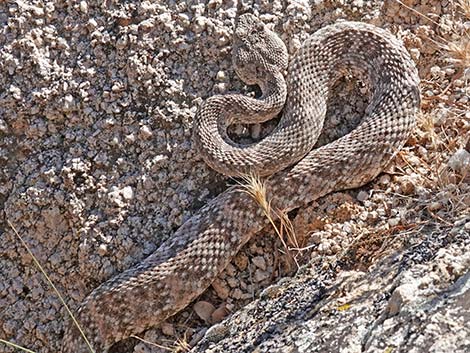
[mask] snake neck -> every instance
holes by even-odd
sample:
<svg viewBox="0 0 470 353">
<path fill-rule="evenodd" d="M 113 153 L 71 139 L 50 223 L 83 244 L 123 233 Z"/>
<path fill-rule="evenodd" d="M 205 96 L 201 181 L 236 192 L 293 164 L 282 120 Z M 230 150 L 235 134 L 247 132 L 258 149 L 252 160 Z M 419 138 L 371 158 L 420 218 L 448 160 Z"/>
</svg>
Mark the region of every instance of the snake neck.
<svg viewBox="0 0 470 353">
<path fill-rule="evenodd" d="M 240 95 L 235 95 L 237 108 L 232 104 L 235 102 L 230 102 L 230 111 L 236 113 L 226 117 L 226 126 L 238 123 L 247 123 L 252 124 L 265 122 L 275 117 L 282 109 L 285 103 L 287 95 L 287 86 L 285 78 L 282 72 L 274 68 L 266 71 L 266 74 L 263 81 L 257 83 L 261 90 L 262 94 L 259 98 L 253 98 Z M 251 106 L 256 109 L 247 109 L 247 105 Z"/>
<path fill-rule="evenodd" d="M 262 94 L 260 98 L 262 101 L 263 99 L 267 106 L 267 112 L 272 113 L 267 120 L 270 119 L 279 113 L 282 109 L 285 103 L 287 95 L 287 86 L 285 78 L 282 72 L 275 69 L 268 73 L 265 80 L 259 84 Z"/>
</svg>

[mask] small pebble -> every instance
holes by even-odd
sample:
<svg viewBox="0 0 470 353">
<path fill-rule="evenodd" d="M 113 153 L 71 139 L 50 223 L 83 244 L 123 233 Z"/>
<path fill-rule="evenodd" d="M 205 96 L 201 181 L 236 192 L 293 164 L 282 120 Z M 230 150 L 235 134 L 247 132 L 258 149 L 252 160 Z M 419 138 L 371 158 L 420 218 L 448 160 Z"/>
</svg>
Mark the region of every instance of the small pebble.
<svg viewBox="0 0 470 353">
<path fill-rule="evenodd" d="M 224 71 L 218 71 L 216 77 L 217 80 L 220 81 L 225 81 L 226 77 L 226 75 Z"/>
<path fill-rule="evenodd" d="M 408 179 L 401 181 L 400 188 L 401 192 L 405 195 L 409 195 L 414 193 L 415 189 L 415 184 L 409 180 Z"/>
<path fill-rule="evenodd" d="M 210 303 L 206 301 L 198 301 L 193 305 L 193 309 L 199 317 L 207 323 L 209 323 L 211 318 L 212 313 L 215 311 L 215 307 Z"/>
<path fill-rule="evenodd" d="M 229 277 L 228 279 L 227 277 L 227 282 L 230 287 L 233 288 L 237 287 L 239 285 L 239 281 L 233 277 Z"/>
<path fill-rule="evenodd" d="M 388 220 L 388 224 L 392 227 L 393 227 L 397 226 L 400 222 L 400 219 L 398 218 L 391 218 Z"/>
<path fill-rule="evenodd" d="M 464 149 L 459 149 L 452 155 L 448 162 L 448 166 L 455 171 L 463 173 L 466 172 L 470 172 L 470 152 Z"/>
<path fill-rule="evenodd" d="M 171 323 L 165 322 L 160 325 L 160 326 L 162 333 L 167 336 L 175 336 L 175 331 L 174 327 Z"/>
<path fill-rule="evenodd" d="M 421 53 L 419 49 L 417 48 L 412 48 L 409 50 L 411 57 L 414 59 L 412 60 L 418 61 L 421 55 Z"/>
<path fill-rule="evenodd" d="M 217 323 L 223 320 L 229 313 L 225 305 L 222 305 L 215 310 L 214 311 L 211 316 L 211 323 Z"/>
<path fill-rule="evenodd" d="M 357 195 L 357 200 L 361 202 L 365 201 L 366 200 L 369 198 L 369 194 L 366 192 L 361 190 Z"/>
<path fill-rule="evenodd" d="M 440 202 L 436 201 L 433 202 L 432 202 L 428 205 L 428 209 L 433 212 L 436 211 L 440 210 L 443 206 Z"/>
<path fill-rule="evenodd" d="M 120 190 L 120 192 L 124 199 L 129 200 L 133 199 L 134 195 L 134 194 L 133 190 L 131 186 L 127 186 Z"/>
<path fill-rule="evenodd" d="M 248 258 L 245 253 L 240 253 L 235 257 L 234 262 L 236 266 L 240 271 L 244 271 L 247 267 L 249 262 Z"/>
<path fill-rule="evenodd" d="M 232 298 L 237 299 L 241 299 L 243 295 L 243 292 L 238 288 L 236 288 L 232 291 L 231 296 Z"/>
<path fill-rule="evenodd" d="M 385 174 L 381 176 L 379 180 L 379 183 L 383 185 L 388 185 L 390 183 L 391 179 L 390 175 L 386 174 Z"/>
<path fill-rule="evenodd" d="M 258 268 L 255 272 L 254 276 L 254 280 L 257 282 L 261 282 L 269 278 L 270 276 L 270 275 L 267 271 L 263 271 L 259 269 Z"/>
<path fill-rule="evenodd" d="M 107 246 L 106 244 L 100 244 L 98 248 L 98 253 L 101 257 L 102 256 L 106 255 L 108 251 Z"/>
<path fill-rule="evenodd" d="M 151 130 L 148 126 L 144 125 L 140 128 L 139 133 L 140 131 L 140 135 L 143 139 L 147 139 L 151 137 L 152 137 L 153 134 Z"/>
<path fill-rule="evenodd" d="M 136 139 L 135 134 L 132 133 L 125 136 L 125 138 L 126 142 L 131 143 L 135 142 Z"/>
<path fill-rule="evenodd" d="M 227 299 L 229 295 L 230 290 L 226 284 L 225 281 L 219 280 L 215 280 L 212 284 L 212 286 L 218 297 L 223 300 Z"/>
<path fill-rule="evenodd" d="M 264 271 L 266 270 L 266 266 L 267 267 L 265 258 L 261 256 L 257 256 L 253 258 L 252 261 L 254 265 Z"/>
<path fill-rule="evenodd" d="M 88 5 L 86 1 L 80 1 L 80 10 L 81 12 L 86 14 L 88 11 Z"/>
</svg>

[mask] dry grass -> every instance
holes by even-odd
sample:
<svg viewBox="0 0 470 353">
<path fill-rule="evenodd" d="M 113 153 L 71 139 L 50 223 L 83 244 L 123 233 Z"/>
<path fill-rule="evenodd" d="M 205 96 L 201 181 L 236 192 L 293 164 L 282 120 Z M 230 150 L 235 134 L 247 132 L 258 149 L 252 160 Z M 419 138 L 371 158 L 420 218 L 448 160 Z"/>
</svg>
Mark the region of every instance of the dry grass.
<svg viewBox="0 0 470 353">
<path fill-rule="evenodd" d="M 405 153 L 400 153 L 400 156 L 407 166 L 427 181 L 426 188 L 436 191 L 435 198 L 441 195 L 441 198 L 446 200 L 447 205 L 446 209 L 448 213 L 446 217 L 452 218 L 457 214 L 465 210 L 469 207 L 468 205 L 469 193 L 462 187 L 469 173 L 465 173 L 461 175 L 451 170 L 447 163 L 443 162 L 437 162 L 430 164 L 418 157 L 423 168 L 426 172 L 425 174 L 414 168 L 410 163 Z M 422 204 L 428 206 L 428 200 L 423 201 L 419 199 L 415 199 L 417 205 Z"/>
<path fill-rule="evenodd" d="M 442 48 L 447 51 L 449 56 L 446 60 L 451 64 L 457 68 L 464 70 L 470 68 L 470 38 L 467 36 L 463 36 L 459 41 L 455 42 L 450 42 L 446 44 L 441 45 Z"/>
<path fill-rule="evenodd" d="M 188 343 L 186 335 L 185 334 L 183 338 L 177 338 L 176 342 L 171 346 L 164 346 L 147 340 L 135 335 L 131 335 L 130 337 L 134 338 L 144 343 L 172 353 L 183 353 L 188 352 L 192 349 L 191 348 L 190 344 Z"/>
<path fill-rule="evenodd" d="M 241 190 L 251 196 L 260 206 L 279 238 L 287 254 L 295 261 L 297 266 L 296 256 L 301 249 L 298 242 L 294 228 L 286 212 L 282 210 L 276 210 L 272 208 L 270 200 L 268 200 L 266 190 L 266 184 L 260 177 L 254 174 L 250 174 L 242 177 L 242 182 L 239 183 Z M 297 251 L 296 255 L 292 255 L 292 251 Z M 278 218 L 279 220 L 279 226 L 275 223 Z"/>
<path fill-rule="evenodd" d="M 405 4 L 401 1 L 400 0 L 396 0 L 394 1 L 406 8 L 412 12 L 423 18 L 424 18 L 432 23 L 433 23 L 438 26 L 442 26 L 441 24 L 435 21 L 428 16 L 427 16 L 413 8 Z"/>
<path fill-rule="evenodd" d="M 379 259 L 383 258 L 401 246 L 406 239 L 420 233 L 427 222 L 422 222 L 405 225 L 400 224 L 390 228 L 377 231 L 377 229 L 371 229 L 363 232 L 353 239 L 336 257 L 336 262 L 341 262 L 348 263 L 355 269 L 365 270 Z"/>
<path fill-rule="evenodd" d="M 56 294 L 59 298 L 62 304 L 71 318 L 73 322 L 80 332 L 83 338 L 86 343 L 90 353 L 95 353 L 95 352 L 85 334 L 83 330 L 66 303 L 63 297 L 58 290 L 52 281 L 47 273 L 32 252 L 24 240 L 16 229 L 8 219 L 7 222 L 22 244 L 26 249 L 30 256 L 32 257 L 33 261 L 45 278 Z M 160 348 L 165 349 L 173 353 L 179 353 L 188 352 L 190 349 L 189 343 L 186 340 L 186 338 L 182 339 L 178 339 L 174 347 L 166 347 L 158 345 L 154 343 L 141 338 L 137 336 L 133 335 L 133 337 L 147 344 L 155 346 Z M 23 351 L 31 353 L 36 353 L 31 350 L 11 342 L 0 339 L 0 343 L 1 342 L 14 348 L 19 349 Z"/>
<path fill-rule="evenodd" d="M 72 320 L 74 324 L 78 329 L 84 340 L 88 348 L 91 353 L 95 353 L 90 343 L 81 327 L 71 311 L 67 305 L 63 297 L 58 290 L 52 281 L 47 273 L 32 252 L 24 240 L 16 229 L 11 222 L 7 220 L 8 225 L 9 225 L 29 254 L 32 258 L 34 263 L 43 275 L 53 290 L 56 294 Z M 25 351 L 33 352 L 22 347 L 17 346 L 9 342 L 7 343 L 17 348 L 23 349 Z M 5 343 L 7 341 L 2 341 Z"/>
<path fill-rule="evenodd" d="M 446 27 L 445 30 L 449 30 L 461 37 L 460 41 L 454 42 L 447 42 L 441 39 L 443 44 L 435 41 L 431 38 L 428 39 L 437 44 L 440 47 L 448 52 L 449 56 L 447 60 L 457 68 L 460 69 L 466 69 L 470 68 L 470 38 L 468 33 L 456 33 L 455 29 Z M 433 19 L 405 4 L 399 0 L 394 1 L 414 13 L 439 27 L 444 27 L 442 24 L 435 21 Z M 470 0 L 458 0 L 457 5 L 468 19 L 470 17 Z"/>
<path fill-rule="evenodd" d="M 458 0 L 457 3 L 457 5 L 461 10 L 466 18 L 470 19 L 470 0 Z"/>
<path fill-rule="evenodd" d="M 434 150 L 435 149 L 440 139 L 435 129 L 435 118 L 433 114 L 426 114 L 422 113 L 418 115 L 417 122 L 418 127 L 427 135 L 432 146 Z"/>
<path fill-rule="evenodd" d="M 31 353 L 35 353 L 35 352 L 19 345 L 13 343 L 2 339 L 0 339 L 0 342 L 5 344 L 9 346 L 20 350 L 26 352 Z"/>
</svg>

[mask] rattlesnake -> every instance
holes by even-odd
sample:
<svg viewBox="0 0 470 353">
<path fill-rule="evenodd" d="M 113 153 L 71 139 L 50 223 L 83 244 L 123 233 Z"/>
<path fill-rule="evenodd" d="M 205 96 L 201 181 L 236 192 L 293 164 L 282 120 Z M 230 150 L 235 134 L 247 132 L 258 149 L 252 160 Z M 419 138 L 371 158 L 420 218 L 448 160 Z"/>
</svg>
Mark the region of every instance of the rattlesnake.
<svg viewBox="0 0 470 353">
<path fill-rule="evenodd" d="M 246 83 L 259 85 L 264 95 L 257 99 L 235 94 L 211 97 L 205 102 L 195 118 L 194 139 L 202 155 L 209 165 L 224 174 L 238 176 L 248 172 L 271 176 L 266 180 L 267 196 L 274 208 L 290 211 L 333 191 L 358 187 L 373 179 L 402 147 L 413 128 L 420 103 L 417 71 L 407 52 L 396 38 L 386 31 L 368 24 L 343 21 L 320 29 L 307 40 L 288 65 L 287 51 L 282 41 L 253 15 L 246 14 L 239 17 L 234 38 L 234 62 L 237 73 Z M 76 316 L 96 352 L 106 352 L 113 343 L 156 325 L 182 309 L 205 290 L 245 243 L 266 224 L 267 220 L 258 204 L 246 193 L 235 187 L 231 187 L 211 201 L 177 230 L 173 237 L 161 245 L 158 250 L 138 265 L 118 275 L 94 290 L 80 306 Z M 329 91 L 339 72 L 346 67 L 366 74 L 373 89 L 372 97 L 360 124 L 349 134 L 315 150 L 311 150 L 322 129 Z M 237 122 L 262 122 L 276 115 L 282 109 L 283 115 L 276 129 L 264 139 L 250 145 L 239 145 L 227 137 L 227 126 Z M 62 349 L 64 353 L 90 352 L 75 326 L 70 322 L 66 329 Z M 287 67 L 288 71 L 286 83 L 283 74 Z"/>
</svg>

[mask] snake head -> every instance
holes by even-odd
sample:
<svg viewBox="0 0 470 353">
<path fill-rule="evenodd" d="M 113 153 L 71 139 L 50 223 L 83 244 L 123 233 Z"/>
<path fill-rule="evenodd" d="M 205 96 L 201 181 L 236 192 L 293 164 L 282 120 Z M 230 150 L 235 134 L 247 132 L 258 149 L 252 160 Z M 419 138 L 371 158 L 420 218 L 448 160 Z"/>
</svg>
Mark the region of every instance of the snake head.
<svg viewBox="0 0 470 353">
<path fill-rule="evenodd" d="M 233 46 L 233 60 L 236 73 L 242 80 L 248 84 L 259 84 L 264 81 L 270 73 L 277 72 L 283 72 L 287 69 L 288 61 L 288 53 L 285 45 L 281 39 L 273 31 L 269 30 L 265 24 L 255 16 L 251 14 L 243 14 L 238 19 L 234 35 Z"/>
</svg>

